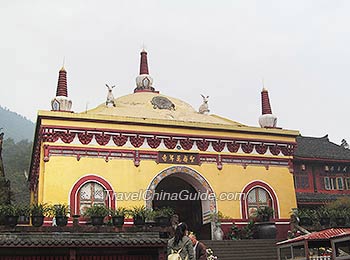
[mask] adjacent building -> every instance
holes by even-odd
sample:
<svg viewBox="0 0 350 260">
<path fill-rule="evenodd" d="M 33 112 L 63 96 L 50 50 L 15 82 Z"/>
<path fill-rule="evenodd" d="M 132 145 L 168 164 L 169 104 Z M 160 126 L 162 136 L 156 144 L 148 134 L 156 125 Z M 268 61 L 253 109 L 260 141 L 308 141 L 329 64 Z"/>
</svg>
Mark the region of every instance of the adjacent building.
<svg viewBox="0 0 350 260">
<path fill-rule="evenodd" d="M 326 136 L 320 138 L 297 136 L 297 148 L 294 154 L 294 158 L 293 162 L 294 168 L 294 180 L 298 207 L 317 207 L 345 196 L 350 196 L 350 150 L 340 145 L 337 145 L 329 141 L 327 134 Z"/>
</svg>

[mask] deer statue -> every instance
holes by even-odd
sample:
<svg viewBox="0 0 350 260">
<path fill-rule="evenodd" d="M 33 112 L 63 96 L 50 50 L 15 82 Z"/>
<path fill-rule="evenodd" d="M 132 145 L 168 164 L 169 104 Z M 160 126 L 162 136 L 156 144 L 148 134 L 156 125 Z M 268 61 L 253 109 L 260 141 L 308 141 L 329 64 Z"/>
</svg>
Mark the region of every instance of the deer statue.
<svg viewBox="0 0 350 260">
<path fill-rule="evenodd" d="M 114 99 L 114 95 L 113 97 L 112 89 L 116 86 L 114 85 L 110 87 L 108 84 L 105 84 L 108 89 L 107 99 L 106 102 L 106 106 L 113 106 L 115 107 L 116 105 Z"/>
<path fill-rule="evenodd" d="M 208 101 L 209 96 L 205 96 L 201 94 L 201 95 L 203 99 L 203 103 L 200 105 L 199 109 L 199 113 L 201 114 L 205 114 L 209 113 Z"/>
</svg>

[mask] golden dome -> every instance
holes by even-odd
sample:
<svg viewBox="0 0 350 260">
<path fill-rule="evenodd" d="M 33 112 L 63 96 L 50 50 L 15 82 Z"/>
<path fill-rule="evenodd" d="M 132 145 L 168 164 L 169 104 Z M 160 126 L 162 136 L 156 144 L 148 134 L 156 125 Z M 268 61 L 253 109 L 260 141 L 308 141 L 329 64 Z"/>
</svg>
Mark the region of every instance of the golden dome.
<svg viewBox="0 0 350 260">
<path fill-rule="evenodd" d="M 185 102 L 175 98 L 170 97 L 154 92 L 138 92 L 114 99 L 115 107 L 102 104 L 95 108 L 87 111 L 86 113 L 92 115 L 94 114 L 99 115 L 125 117 L 129 117 L 145 119 L 171 120 L 175 121 L 219 124 L 230 125 L 241 125 L 241 124 L 231 120 L 214 115 L 201 114 L 198 112 L 191 106 Z"/>
</svg>

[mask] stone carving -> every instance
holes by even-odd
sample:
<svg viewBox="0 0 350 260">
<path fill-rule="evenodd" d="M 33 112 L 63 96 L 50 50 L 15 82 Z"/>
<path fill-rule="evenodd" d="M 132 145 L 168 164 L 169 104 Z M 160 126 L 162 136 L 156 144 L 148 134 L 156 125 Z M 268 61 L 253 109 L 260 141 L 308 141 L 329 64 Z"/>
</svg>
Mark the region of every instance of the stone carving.
<svg viewBox="0 0 350 260">
<path fill-rule="evenodd" d="M 202 98 L 203 98 L 203 102 L 200 106 L 199 109 L 199 113 L 202 114 L 206 114 L 210 112 L 208 104 L 208 100 L 209 96 L 205 96 L 201 94 Z"/>
<path fill-rule="evenodd" d="M 151 103 L 152 104 L 154 109 L 162 109 L 175 110 L 175 104 L 172 103 L 168 98 L 159 96 L 157 96 L 152 98 Z"/>
<path fill-rule="evenodd" d="M 106 106 L 110 106 L 108 107 L 112 106 L 115 107 L 116 105 L 114 99 L 114 97 L 112 91 L 115 86 L 116 85 L 111 86 L 111 87 L 107 84 L 105 84 L 108 89 L 107 99 L 106 102 Z"/>
</svg>

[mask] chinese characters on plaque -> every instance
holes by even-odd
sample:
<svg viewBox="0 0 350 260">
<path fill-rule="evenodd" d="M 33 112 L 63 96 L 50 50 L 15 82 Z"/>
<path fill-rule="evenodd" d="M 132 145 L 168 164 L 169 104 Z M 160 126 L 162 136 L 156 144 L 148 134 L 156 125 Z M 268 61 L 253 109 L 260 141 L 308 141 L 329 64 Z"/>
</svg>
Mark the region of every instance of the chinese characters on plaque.
<svg viewBox="0 0 350 260">
<path fill-rule="evenodd" d="M 158 155 L 158 162 L 160 163 L 179 164 L 187 164 L 198 165 L 200 161 L 199 159 L 199 155 L 194 153 L 185 153 L 167 152 L 159 152 Z"/>
</svg>

